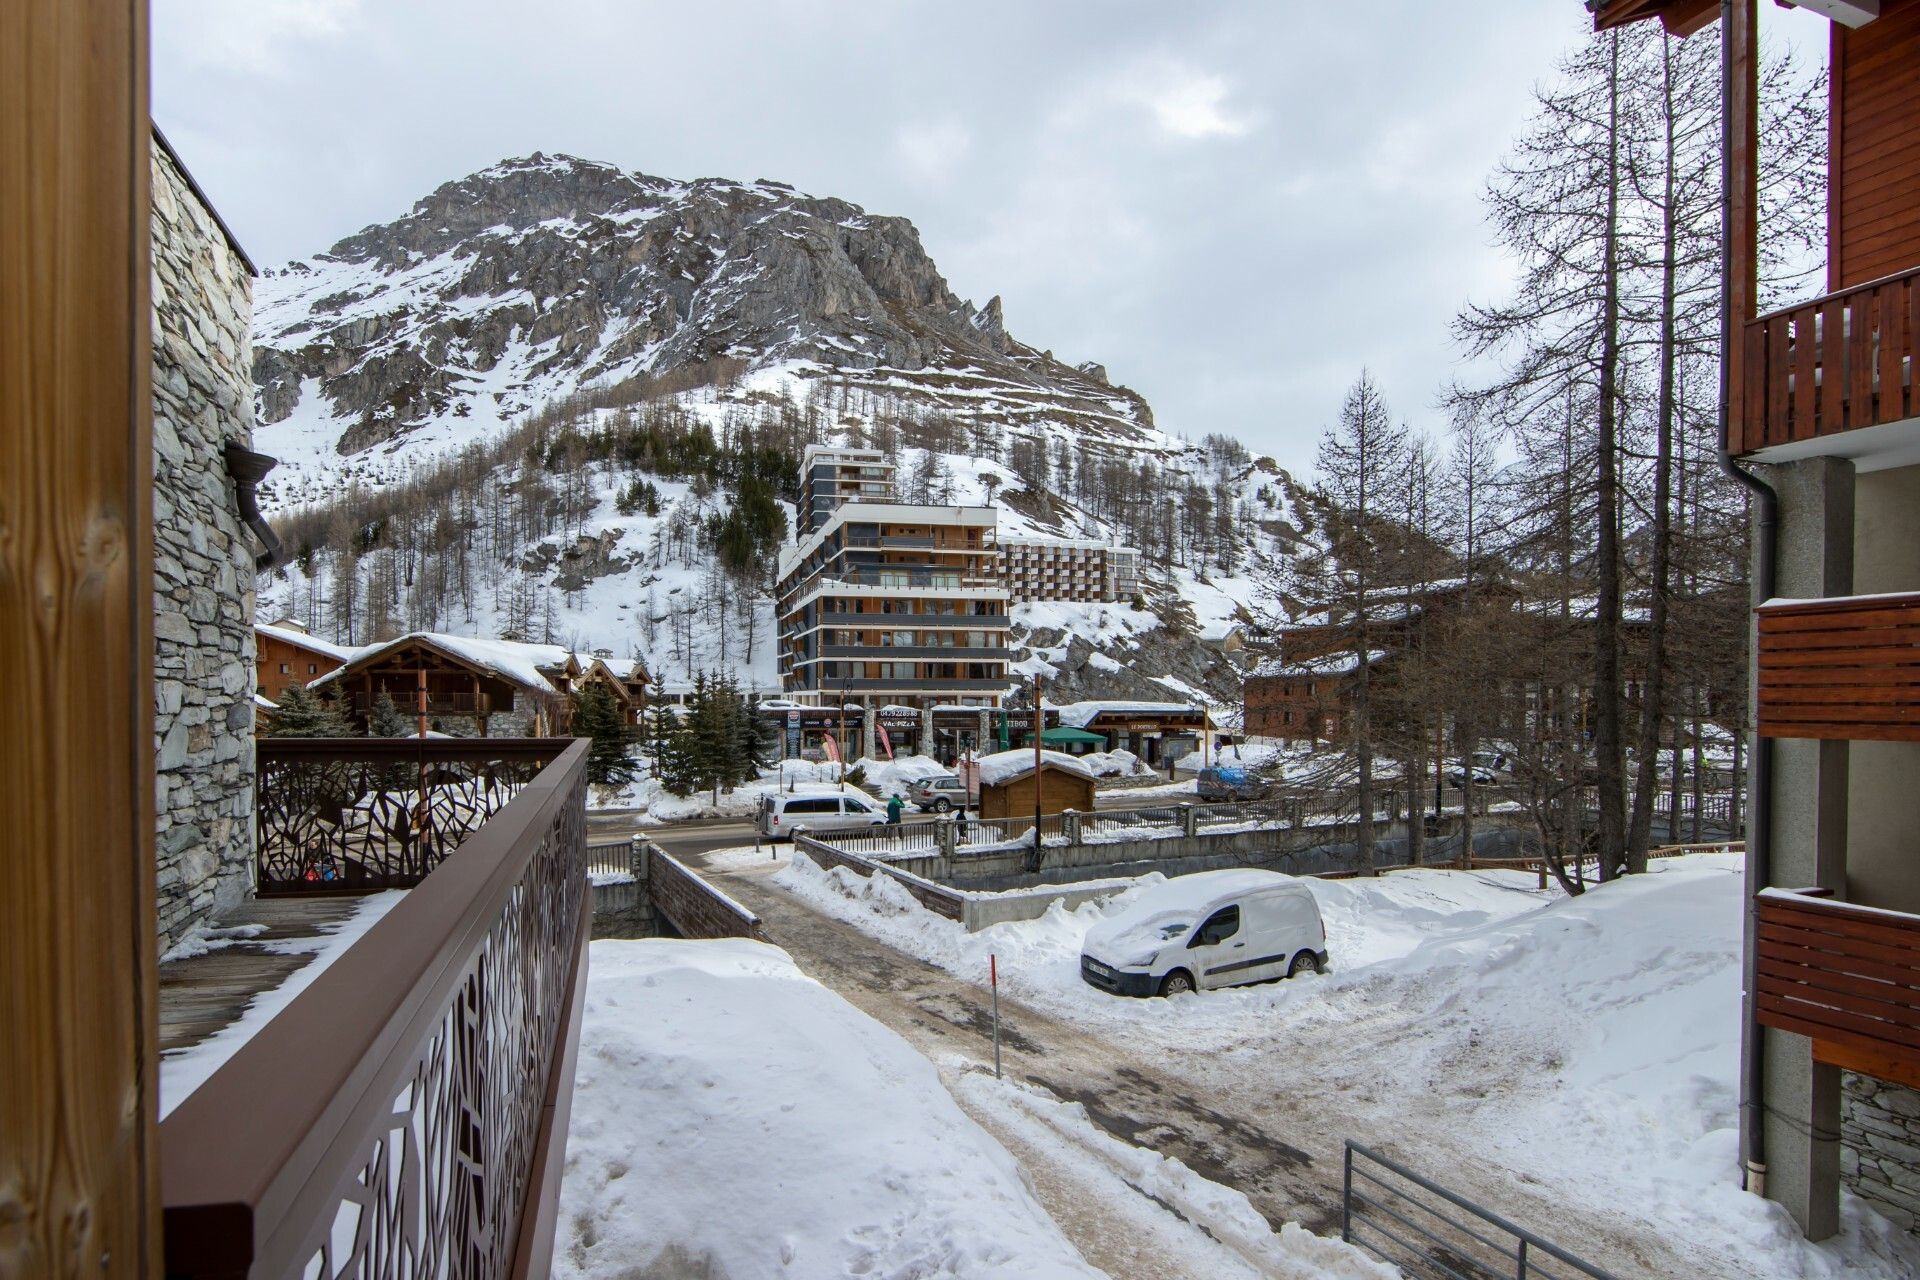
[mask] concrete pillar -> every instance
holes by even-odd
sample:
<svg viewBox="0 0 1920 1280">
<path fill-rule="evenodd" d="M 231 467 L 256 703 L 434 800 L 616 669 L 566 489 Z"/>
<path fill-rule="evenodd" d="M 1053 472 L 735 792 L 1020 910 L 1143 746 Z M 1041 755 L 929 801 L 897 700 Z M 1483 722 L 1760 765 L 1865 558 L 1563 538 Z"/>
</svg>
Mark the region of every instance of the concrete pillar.
<svg viewBox="0 0 1920 1280">
<path fill-rule="evenodd" d="M 1182 830 L 1184 835 L 1188 837 L 1193 837 L 1197 835 L 1197 812 L 1192 804 L 1183 802 L 1179 807 Z"/>
<path fill-rule="evenodd" d="M 1810 1240 L 1826 1239 L 1839 1228 L 1841 1083 L 1839 1069 L 1812 1061 L 1812 1041 L 1792 1033 L 1758 1028 L 1758 1048 L 1764 1070 L 1763 1098 L 1754 1101 L 1763 1107 L 1767 1196 L 1784 1205 Z M 1769 825 L 1767 883 L 1778 887 L 1826 887 L 1846 897 L 1849 743 L 1842 741 L 1775 739 L 1773 746 L 1772 820 Z M 1819 458 L 1774 467 L 1770 478 L 1780 492 L 1775 591 L 1780 597 L 1809 598 L 1850 594 L 1854 588 L 1854 472 L 1847 460 Z"/>
<path fill-rule="evenodd" d="M 1061 828 L 1066 844 L 1070 846 L 1081 844 L 1081 814 L 1074 809 L 1066 809 L 1061 814 Z"/>
<path fill-rule="evenodd" d="M 920 754 L 931 756 L 935 755 L 935 745 L 932 706 L 931 701 L 923 701 L 920 710 L 920 722 L 918 750 Z"/>
<path fill-rule="evenodd" d="M 936 835 L 940 854 L 944 857 L 952 857 L 956 847 L 956 837 L 955 820 L 950 816 L 942 816 L 936 820 Z"/>
<path fill-rule="evenodd" d="M 991 731 L 990 714 L 986 708 L 979 711 L 976 742 L 976 752 L 981 755 L 990 754 L 995 748 L 995 744 L 991 743 L 989 736 Z"/>
<path fill-rule="evenodd" d="M 877 716 L 876 708 L 871 699 L 862 698 L 861 756 L 872 759 L 876 754 L 876 738 Z"/>
</svg>

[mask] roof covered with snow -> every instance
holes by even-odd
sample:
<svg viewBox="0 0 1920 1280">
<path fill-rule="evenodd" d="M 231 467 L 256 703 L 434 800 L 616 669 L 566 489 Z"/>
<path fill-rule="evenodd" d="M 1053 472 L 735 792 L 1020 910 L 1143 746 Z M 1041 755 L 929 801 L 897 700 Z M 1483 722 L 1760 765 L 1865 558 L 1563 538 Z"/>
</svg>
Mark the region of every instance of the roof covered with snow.
<svg viewBox="0 0 1920 1280">
<path fill-rule="evenodd" d="M 1033 773 L 1036 753 L 1030 749 L 1013 749 L 978 757 L 979 778 L 981 785 L 1002 785 Z M 1090 780 L 1096 775 L 1077 758 L 1062 752 L 1042 750 L 1040 754 L 1042 764 Z"/>
<path fill-rule="evenodd" d="M 541 668 L 565 669 L 573 660 L 571 653 L 563 646 L 474 638 L 437 633 L 415 632 L 358 651 L 349 664 L 311 683 L 313 688 L 345 676 L 393 652 L 417 643 L 524 687 L 545 692 L 558 692 Z"/>
<path fill-rule="evenodd" d="M 302 629 L 266 623 L 256 623 L 254 627 L 256 633 L 343 662 L 350 661 L 363 651 L 360 647 L 340 645 L 316 637 Z"/>
<path fill-rule="evenodd" d="M 1135 716 L 1181 716 L 1204 712 L 1204 708 L 1191 703 L 1179 702 L 1119 701 L 1093 700 L 1066 704 L 1056 708 L 1062 724 L 1077 728 L 1086 728 L 1102 715 Z"/>
<path fill-rule="evenodd" d="M 1350 651 L 1342 651 L 1320 657 L 1291 661 L 1275 658 L 1261 663 L 1251 674 L 1252 678 L 1312 677 L 1350 674 L 1358 667 L 1355 655 Z M 1368 651 L 1367 660 L 1369 667 L 1379 664 L 1389 656 L 1387 651 L 1376 649 Z"/>
</svg>

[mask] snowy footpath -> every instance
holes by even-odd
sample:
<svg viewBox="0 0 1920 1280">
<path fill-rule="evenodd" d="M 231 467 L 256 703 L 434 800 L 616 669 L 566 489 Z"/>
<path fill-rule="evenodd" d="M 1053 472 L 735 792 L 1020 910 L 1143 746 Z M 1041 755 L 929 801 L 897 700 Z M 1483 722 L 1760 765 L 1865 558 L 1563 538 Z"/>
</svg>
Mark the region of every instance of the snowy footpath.
<svg viewBox="0 0 1920 1280">
<path fill-rule="evenodd" d="M 754 942 L 642 940 L 593 943 L 554 1263 L 561 1277 L 863 1277 L 899 1279 L 1100 1277 L 1041 1203 L 1032 1176 L 967 1110 L 991 1109 L 1047 1156 L 1099 1165 L 1157 1216 L 1212 1224 L 1202 1268 L 1172 1274 L 1285 1277 L 1289 1280 L 1383 1280 L 1396 1274 L 1342 1245 L 1290 1227 L 1274 1233 L 1243 1197 L 1162 1156 L 1115 1140 L 1089 1123 L 1082 1107 L 974 1069 L 948 1071 L 964 1110 L 934 1065 L 896 1034 L 801 972 L 783 950 Z"/>
<path fill-rule="evenodd" d="M 1107 901 L 971 934 L 922 908 L 888 879 L 867 880 L 797 859 L 773 878 L 782 892 L 908 955 L 975 982 L 984 978 L 988 955 L 998 956 L 1004 997 L 1110 1045 L 1116 1060 L 1179 1065 L 1178 1076 L 1198 1094 L 1231 1104 L 1235 1120 L 1321 1150 L 1350 1135 L 1389 1151 L 1621 1273 L 1815 1278 L 1920 1276 L 1920 1247 L 1856 1199 L 1846 1197 L 1841 1235 L 1820 1245 L 1805 1242 L 1779 1207 L 1739 1191 L 1735 1172 L 1741 882 L 1737 857 L 1706 855 L 1657 862 L 1653 871 L 1570 899 L 1517 872 L 1412 871 L 1359 880 L 1309 880 L 1327 925 L 1332 962 L 1329 975 L 1161 1001 L 1110 997 L 1081 981 L 1077 963 L 1085 932 L 1141 888 Z"/>
</svg>

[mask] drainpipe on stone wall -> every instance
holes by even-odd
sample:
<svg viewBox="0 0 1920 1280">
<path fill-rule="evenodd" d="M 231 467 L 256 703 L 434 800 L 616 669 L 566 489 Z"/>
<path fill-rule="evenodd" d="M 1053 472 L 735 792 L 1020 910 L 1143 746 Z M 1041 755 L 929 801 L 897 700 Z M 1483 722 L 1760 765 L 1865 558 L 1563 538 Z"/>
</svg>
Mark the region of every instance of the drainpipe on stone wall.
<svg viewBox="0 0 1920 1280">
<path fill-rule="evenodd" d="M 1771 598 L 1776 590 L 1776 552 L 1779 494 L 1766 480 L 1736 464 L 1727 445 L 1731 398 L 1727 360 L 1740 337 L 1732 311 L 1735 264 L 1732 195 L 1736 180 L 1734 153 L 1735 48 L 1744 34 L 1734 28 L 1743 7 L 1732 0 L 1722 0 L 1722 249 L 1721 363 L 1719 397 L 1722 430 L 1718 459 L 1723 472 L 1753 495 L 1757 511 L 1751 592 L 1755 604 Z M 1741 1121 L 1740 1142 L 1744 1189 L 1765 1196 L 1764 1093 L 1765 1077 L 1753 966 L 1757 892 L 1769 883 L 1773 742 L 1756 733 L 1749 777 L 1745 870 L 1748 899 L 1744 925 Z M 1749 645 L 1749 662 L 1756 660 Z"/>
<path fill-rule="evenodd" d="M 283 562 L 284 551 L 281 542 L 259 508 L 257 500 L 257 485 L 277 464 L 277 459 L 250 450 L 234 442 L 228 442 L 223 451 L 227 469 L 235 484 L 240 513 L 245 523 L 252 529 L 264 549 L 255 556 L 255 571 L 267 571 Z"/>
</svg>

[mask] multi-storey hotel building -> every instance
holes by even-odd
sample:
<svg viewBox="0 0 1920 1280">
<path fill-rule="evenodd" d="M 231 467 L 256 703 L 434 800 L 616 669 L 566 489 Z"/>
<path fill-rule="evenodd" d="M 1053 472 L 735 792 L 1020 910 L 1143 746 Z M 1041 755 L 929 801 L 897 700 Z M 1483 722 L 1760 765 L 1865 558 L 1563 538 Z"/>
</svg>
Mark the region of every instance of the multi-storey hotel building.
<svg viewBox="0 0 1920 1280">
<path fill-rule="evenodd" d="M 1132 600 L 1139 590 L 1138 550 L 1102 542 L 1060 539 L 1027 539 L 1001 541 L 999 566 L 1010 597 L 1015 602 L 1048 601 L 1110 602 Z"/>
<path fill-rule="evenodd" d="M 995 537 L 998 516 L 992 507 L 936 507 L 841 499 L 820 524 L 781 556 L 777 589 L 780 673 L 788 696 L 802 703 L 860 706 L 863 754 L 873 754 L 877 729 L 885 725 L 893 749 L 934 750 L 943 729 L 947 748 L 957 750 L 985 739 L 988 715 L 1008 689 L 1008 595 L 999 573 Z"/>
<path fill-rule="evenodd" d="M 841 448 L 810 444 L 802 454 L 802 499 L 799 517 L 802 535 L 819 530 L 842 504 L 849 502 L 890 502 L 895 498 L 894 466 L 880 450 Z"/>
</svg>

